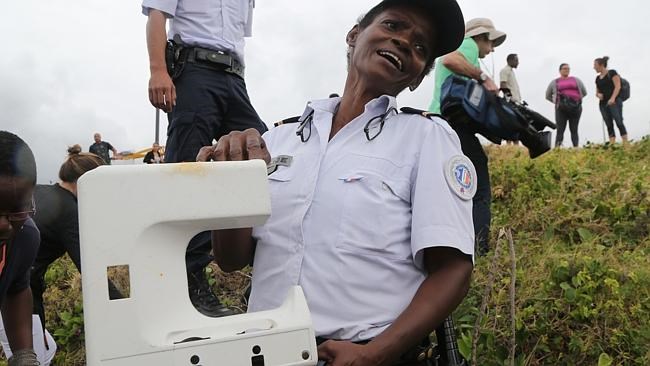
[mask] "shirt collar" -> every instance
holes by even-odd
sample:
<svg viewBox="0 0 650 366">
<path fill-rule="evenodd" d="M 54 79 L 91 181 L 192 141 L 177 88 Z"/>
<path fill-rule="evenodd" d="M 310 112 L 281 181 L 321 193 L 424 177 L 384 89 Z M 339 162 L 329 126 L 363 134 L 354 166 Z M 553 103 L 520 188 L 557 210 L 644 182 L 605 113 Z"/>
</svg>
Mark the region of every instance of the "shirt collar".
<svg viewBox="0 0 650 366">
<path fill-rule="evenodd" d="M 387 95 L 383 95 L 370 101 L 365 105 L 363 115 L 370 113 L 373 115 L 380 115 L 385 113 L 392 108 L 397 109 L 397 102 L 395 97 Z M 302 121 L 310 114 L 316 110 L 333 114 L 340 102 L 341 98 L 339 97 L 324 99 L 309 101 L 304 111 L 299 120 Z"/>
</svg>

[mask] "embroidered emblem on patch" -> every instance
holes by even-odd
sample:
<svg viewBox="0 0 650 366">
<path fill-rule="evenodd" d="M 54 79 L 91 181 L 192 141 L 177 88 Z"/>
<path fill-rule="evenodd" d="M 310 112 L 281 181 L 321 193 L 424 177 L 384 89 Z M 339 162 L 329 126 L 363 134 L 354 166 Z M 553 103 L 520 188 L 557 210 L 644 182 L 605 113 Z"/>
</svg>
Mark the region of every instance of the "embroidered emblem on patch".
<svg viewBox="0 0 650 366">
<path fill-rule="evenodd" d="M 476 172 L 474 167 L 470 160 L 466 156 L 456 155 L 449 159 L 445 168 L 445 178 L 451 190 L 463 200 L 468 200 L 472 199 L 476 192 L 477 186 Z"/>
</svg>

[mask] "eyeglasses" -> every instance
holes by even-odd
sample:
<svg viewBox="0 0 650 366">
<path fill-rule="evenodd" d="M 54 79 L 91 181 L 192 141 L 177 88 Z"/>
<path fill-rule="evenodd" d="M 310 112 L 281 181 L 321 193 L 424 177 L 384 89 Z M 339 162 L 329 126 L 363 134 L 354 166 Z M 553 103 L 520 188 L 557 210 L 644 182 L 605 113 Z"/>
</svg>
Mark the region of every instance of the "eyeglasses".
<svg viewBox="0 0 650 366">
<path fill-rule="evenodd" d="M 368 141 L 372 141 L 374 139 L 382 132 L 386 118 L 393 113 L 397 114 L 397 108 L 391 107 L 386 112 L 371 119 L 367 122 L 363 130 Z M 298 135 L 303 143 L 307 142 L 311 136 L 312 131 L 313 117 L 314 111 L 312 110 L 304 120 L 300 124 L 295 134 Z"/>
<path fill-rule="evenodd" d="M 300 124 L 296 132 L 296 135 L 300 137 L 302 143 L 303 142 L 304 143 L 308 141 L 311 137 L 313 117 L 314 111 L 312 110 Z M 304 129 L 307 128 L 307 130 Z"/>
<path fill-rule="evenodd" d="M 12 212 L 0 213 L 0 217 L 4 216 L 5 217 L 6 217 L 9 222 L 14 223 L 20 222 L 26 220 L 34 215 L 36 211 L 35 208 L 35 202 L 33 198 L 32 198 L 30 210 L 18 212 Z"/>
<path fill-rule="evenodd" d="M 377 116 L 368 121 L 364 128 L 364 132 L 368 141 L 371 141 L 377 137 L 382 131 L 384 126 L 385 120 L 389 114 L 393 113 L 398 114 L 397 110 L 393 107 L 391 107 L 383 114 Z"/>
</svg>

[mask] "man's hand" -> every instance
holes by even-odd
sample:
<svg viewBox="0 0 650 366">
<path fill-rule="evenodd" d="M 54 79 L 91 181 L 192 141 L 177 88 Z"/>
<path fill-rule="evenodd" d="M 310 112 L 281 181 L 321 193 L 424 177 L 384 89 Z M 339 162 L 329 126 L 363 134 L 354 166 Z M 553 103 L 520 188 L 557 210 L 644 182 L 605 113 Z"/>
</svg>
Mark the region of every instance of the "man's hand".
<svg viewBox="0 0 650 366">
<path fill-rule="evenodd" d="M 596 93 L 596 97 L 600 100 L 603 100 L 604 98 L 603 94 L 601 93 Z"/>
<path fill-rule="evenodd" d="M 373 353 L 368 345 L 361 345 L 346 341 L 338 341 L 328 340 L 320 345 L 318 348 L 318 359 L 327 361 L 327 366 L 381 366 L 382 364 L 379 360 Z"/>
<path fill-rule="evenodd" d="M 609 107 L 610 106 L 614 106 L 616 102 L 615 99 L 611 98 L 612 99 L 609 99 L 607 103 Z"/>
<path fill-rule="evenodd" d="M 167 113 L 171 112 L 176 103 L 176 94 L 175 87 L 166 69 L 161 70 L 152 71 L 149 83 L 149 100 L 153 106 L 162 110 Z"/>
<path fill-rule="evenodd" d="M 268 164 L 271 160 L 270 154 L 263 139 L 260 134 L 256 129 L 250 128 L 244 131 L 234 131 L 226 135 L 221 137 L 215 145 L 201 148 L 197 156 L 196 160 L 200 162 L 209 161 L 237 161 L 258 159 L 262 159 Z"/>
<path fill-rule="evenodd" d="M 499 89 L 492 79 L 488 78 L 482 84 L 487 91 L 497 94 L 499 91 Z"/>
</svg>

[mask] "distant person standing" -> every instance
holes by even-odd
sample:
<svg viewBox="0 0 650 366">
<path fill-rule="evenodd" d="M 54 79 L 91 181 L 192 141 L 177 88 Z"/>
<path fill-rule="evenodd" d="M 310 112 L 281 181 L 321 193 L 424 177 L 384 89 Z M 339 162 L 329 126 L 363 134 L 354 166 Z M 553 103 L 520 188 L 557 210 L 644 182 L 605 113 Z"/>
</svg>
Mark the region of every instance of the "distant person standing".
<svg viewBox="0 0 650 366">
<path fill-rule="evenodd" d="M 169 121 L 165 155 L 165 162 L 194 162 L 201 147 L 209 145 L 231 131 L 253 128 L 263 134 L 267 129 L 250 102 L 244 78 L 244 53 L 245 37 L 251 37 L 254 0 L 142 0 L 142 13 L 148 17 L 146 32 L 150 68 L 149 99 L 153 106 L 167 112 Z M 205 315 L 213 317 L 231 315 L 232 311 L 223 306 L 212 291 L 202 270 L 212 261 L 210 232 L 202 232 L 190 241 L 186 255 L 189 295 L 194 307 Z M 166 45 L 174 44 L 174 51 L 166 53 Z M 167 20 L 169 20 L 169 30 L 166 34 Z"/>
<path fill-rule="evenodd" d="M 597 92 L 596 96 L 599 100 L 599 106 L 602 116 L 607 128 L 610 143 L 615 143 L 616 139 L 616 134 L 614 128 L 614 122 L 615 122 L 623 143 L 627 143 L 628 139 L 627 132 L 623 120 L 623 102 L 620 97 L 621 85 L 621 79 L 616 70 L 608 70 L 608 56 L 594 59 L 594 69 L 598 74 L 595 81 Z"/>
<path fill-rule="evenodd" d="M 581 80 L 570 75 L 570 66 L 566 63 L 562 63 L 559 67 L 560 77 L 551 81 L 546 90 L 546 99 L 555 104 L 555 119 L 557 126 L 557 131 L 555 143 L 555 147 L 562 147 L 564 134 L 568 121 L 573 147 L 578 147 L 579 143 L 578 126 L 582 111 L 582 100 L 587 94 L 586 88 Z"/>
<path fill-rule="evenodd" d="M 500 87 L 504 94 L 509 95 L 511 100 L 517 103 L 521 103 L 522 101 L 519 85 L 515 75 L 514 69 L 518 68 L 519 62 L 517 54 L 509 54 L 507 57 L 507 64 L 500 72 Z"/>
<path fill-rule="evenodd" d="M 163 163 L 164 159 L 163 154 L 160 147 L 158 143 L 154 143 L 151 150 L 144 156 L 143 161 L 144 163 L 149 164 L 154 164 Z"/>
<path fill-rule="evenodd" d="M 509 54 L 507 57 L 507 64 L 500 72 L 500 88 L 506 96 L 510 98 L 511 101 L 518 103 L 522 102 L 519 85 L 515 75 L 514 69 L 518 68 L 519 62 L 517 54 Z M 513 144 L 517 145 L 520 143 L 517 141 L 507 141 L 507 144 Z"/>
<path fill-rule="evenodd" d="M 106 164 L 111 165 L 111 159 L 109 155 L 109 150 L 113 152 L 113 158 L 115 158 L 119 155 L 117 149 L 112 146 L 109 142 L 103 141 L 99 133 L 94 133 L 94 142 L 89 148 L 89 152 L 99 156 L 104 160 Z"/>
</svg>

